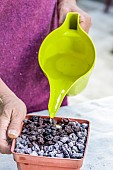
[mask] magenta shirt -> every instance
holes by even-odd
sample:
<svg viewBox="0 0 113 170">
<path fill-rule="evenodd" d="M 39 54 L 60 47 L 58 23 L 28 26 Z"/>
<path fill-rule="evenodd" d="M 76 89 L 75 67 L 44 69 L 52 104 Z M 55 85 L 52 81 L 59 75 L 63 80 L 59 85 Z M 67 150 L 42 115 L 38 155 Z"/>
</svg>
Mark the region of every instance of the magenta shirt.
<svg viewBox="0 0 113 170">
<path fill-rule="evenodd" d="M 47 35 L 47 34 L 58 26 L 57 4 L 56 0 L 1 0 L 0 5 L 0 76 L 2 79 L 17 96 L 24 101 L 27 107 L 29 112 L 37 111 L 47 109 L 49 96 L 49 86 L 47 78 L 44 75 L 39 66 L 37 57 L 39 48 L 43 40 Z M 67 104 L 66 98 L 63 102 L 63 106 Z"/>
</svg>

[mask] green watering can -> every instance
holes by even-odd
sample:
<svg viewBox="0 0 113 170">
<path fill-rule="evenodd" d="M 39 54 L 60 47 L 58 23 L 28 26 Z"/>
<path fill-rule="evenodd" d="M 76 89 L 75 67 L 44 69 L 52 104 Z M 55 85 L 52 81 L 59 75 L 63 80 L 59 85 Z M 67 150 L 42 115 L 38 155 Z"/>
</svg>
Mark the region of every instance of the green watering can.
<svg viewBox="0 0 113 170">
<path fill-rule="evenodd" d="M 86 86 L 91 73 L 94 66 L 95 60 L 95 48 L 92 41 L 86 32 L 80 27 L 79 20 L 79 14 L 71 12 L 69 13 L 68 13 L 64 22 L 60 27 L 50 33 L 43 41 L 39 50 L 39 58 L 38 58 L 40 66 L 43 71 L 47 77 L 50 85 L 50 96 L 48 108 L 49 109 L 50 117 L 53 118 L 58 110 L 63 100 L 66 95 L 76 95 L 82 91 Z"/>
</svg>

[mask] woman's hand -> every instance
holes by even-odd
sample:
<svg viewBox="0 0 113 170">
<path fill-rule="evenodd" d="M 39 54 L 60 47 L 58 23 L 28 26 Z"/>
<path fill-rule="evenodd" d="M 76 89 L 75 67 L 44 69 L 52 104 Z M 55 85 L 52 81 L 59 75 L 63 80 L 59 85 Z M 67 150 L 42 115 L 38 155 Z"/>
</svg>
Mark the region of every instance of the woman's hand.
<svg viewBox="0 0 113 170">
<path fill-rule="evenodd" d="M 59 18 L 59 24 L 60 26 L 63 22 L 68 12 L 75 12 L 80 14 L 80 23 L 81 27 L 85 30 L 84 31 L 88 32 L 91 26 L 91 20 L 90 16 L 76 5 L 76 1 L 74 0 L 58 0 L 58 4 Z"/>
<path fill-rule="evenodd" d="M 8 144 L 8 137 L 11 138 L 17 138 L 20 132 L 20 128 L 21 124 L 25 117 L 26 113 L 26 107 L 24 103 L 6 86 L 4 82 L 0 79 L 0 152 L 5 154 L 9 154 L 11 152 L 10 150 L 10 146 Z"/>
</svg>

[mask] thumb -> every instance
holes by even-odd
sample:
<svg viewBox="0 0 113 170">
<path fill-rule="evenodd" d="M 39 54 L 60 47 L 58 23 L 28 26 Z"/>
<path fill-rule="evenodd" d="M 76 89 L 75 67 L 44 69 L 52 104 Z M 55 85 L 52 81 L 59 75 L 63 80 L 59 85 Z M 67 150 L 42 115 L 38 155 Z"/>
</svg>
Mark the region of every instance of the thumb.
<svg viewBox="0 0 113 170">
<path fill-rule="evenodd" d="M 61 25 L 64 21 L 68 12 L 69 12 L 69 9 L 65 7 L 65 9 L 61 9 L 63 8 L 59 9 L 59 25 Z"/>
<path fill-rule="evenodd" d="M 59 25 L 61 25 L 64 21 L 66 16 L 66 12 L 64 15 L 64 13 L 60 13 L 62 14 L 59 16 Z"/>
<path fill-rule="evenodd" d="M 5 115 L 4 117 L 4 113 L 1 117 L 0 115 L 0 152 L 4 154 L 8 154 L 11 153 L 10 148 L 9 144 L 8 146 L 7 137 L 7 130 L 10 120 L 11 119 L 8 119 Z"/>
<path fill-rule="evenodd" d="M 20 113 L 18 114 L 11 114 L 13 115 L 10 124 L 8 128 L 8 136 L 13 139 L 13 138 L 17 138 L 19 135 L 21 131 L 21 129 L 22 123 L 25 118 L 25 114 Z"/>
</svg>

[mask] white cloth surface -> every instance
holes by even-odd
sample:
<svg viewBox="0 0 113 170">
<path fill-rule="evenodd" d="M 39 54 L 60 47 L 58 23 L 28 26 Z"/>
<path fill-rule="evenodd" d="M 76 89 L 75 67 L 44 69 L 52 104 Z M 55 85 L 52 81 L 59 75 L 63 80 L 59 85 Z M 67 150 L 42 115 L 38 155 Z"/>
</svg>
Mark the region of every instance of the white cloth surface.
<svg viewBox="0 0 113 170">
<path fill-rule="evenodd" d="M 76 102 L 74 106 L 68 106 L 62 107 L 58 112 L 56 116 L 77 118 L 89 120 L 91 124 L 90 129 L 91 127 L 90 132 L 88 145 L 83 165 L 82 170 L 113 170 L 113 96 L 105 98 L 96 100 L 94 100 L 78 104 Z M 12 155 L 4 155 L 0 154 L 0 170 L 17 170 L 15 162 L 13 160 Z M 42 111 L 37 113 L 40 115 L 48 115 L 48 111 Z"/>
</svg>

